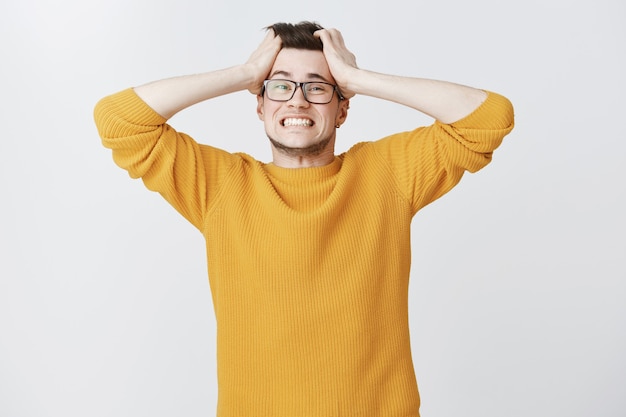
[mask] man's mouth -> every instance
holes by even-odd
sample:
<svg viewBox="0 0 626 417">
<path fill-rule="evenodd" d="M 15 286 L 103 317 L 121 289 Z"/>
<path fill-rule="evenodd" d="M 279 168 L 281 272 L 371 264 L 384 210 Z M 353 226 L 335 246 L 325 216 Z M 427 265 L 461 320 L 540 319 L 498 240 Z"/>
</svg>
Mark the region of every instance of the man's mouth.
<svg viewBox="0 0 626 417">
<path fill-rule="evenodd" d="M 313 121 L 309 119 L 303 118 L 287 118 L 283 120 L 281 124 L 286 127 L 294 126 L 309 127 L 314 125 Z"/>
</svg>

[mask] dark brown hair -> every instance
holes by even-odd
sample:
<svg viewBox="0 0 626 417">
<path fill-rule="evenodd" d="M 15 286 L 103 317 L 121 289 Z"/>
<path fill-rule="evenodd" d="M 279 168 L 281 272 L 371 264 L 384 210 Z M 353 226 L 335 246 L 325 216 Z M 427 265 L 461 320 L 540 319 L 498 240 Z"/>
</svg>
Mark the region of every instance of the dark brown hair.
<svg viewBox="0 0 626 417">
<path fill-rule="evenodd" d="M 316 50 L 323 51 L 323 46 L 321 40 L 313 36 L 313 33 L 324 28 L 317 23 L 308 21 L 303 21 L 297 24 L 285 23 L 276 23 L 266 28 L 267 30 L 271 29 L 282 39 L 282 48 L 289 48 L 309 50 Z"/>
</svg>

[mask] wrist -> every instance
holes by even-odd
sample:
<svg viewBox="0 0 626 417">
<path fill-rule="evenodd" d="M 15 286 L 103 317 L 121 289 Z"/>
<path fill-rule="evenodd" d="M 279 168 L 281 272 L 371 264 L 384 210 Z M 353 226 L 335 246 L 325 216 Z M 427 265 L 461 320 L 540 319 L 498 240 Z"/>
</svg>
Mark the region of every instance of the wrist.
<svg viewBox="0 0 626 417">
<path fill-rule="evenodd" d="M 239 65 L 236 69 L 238 73 L 238 77 L 241 81 L 241 90 L 247 90 L 256 95 L 260 93 L 263 82 L 265 79 L 265 74 L 261 75 L 259 69 L 253 65 L 247 63 Z"/>
</svg>

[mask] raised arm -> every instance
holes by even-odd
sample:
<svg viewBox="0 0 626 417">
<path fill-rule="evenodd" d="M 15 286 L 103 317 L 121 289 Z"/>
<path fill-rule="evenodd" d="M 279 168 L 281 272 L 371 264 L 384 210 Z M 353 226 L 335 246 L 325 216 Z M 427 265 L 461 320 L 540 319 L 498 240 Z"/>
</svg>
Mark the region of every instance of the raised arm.
<svg viewBox="0 0 626 417">
<path fill-rule="evenodd" d="M 178 112 L 194 104 L 223 95 L 247 89 L 255 94 L 259 92 L 263 82 L 270 70 L 281 47 L 280 39 L 270 29 L 263 41 L 244 64 L 220 70 L 204 73 L 183 76 L 156 81 L 134 88 L 137 95 L 154 110 L 166 119 L 170 118 Z"/>
<path fill-rule="evenodd" d="M 322 40 L 324 47 L 324 53 L 332 74 L 345 97 L 349 98 L 357 94 L 361 94 L 391 101 L 413 108 L 438 120 L 443 123 L 449 124 L 461 119 L 468 115 L 478 108 L 487 97 L 487 93 L 481 90 L 466 86 L 444 81 L 390 75 L 378 73 L 358 68 L 355 57 L 346 47 L 341 33 L 335 29 L 324 29 L 315 33 Z"/>
</svg>

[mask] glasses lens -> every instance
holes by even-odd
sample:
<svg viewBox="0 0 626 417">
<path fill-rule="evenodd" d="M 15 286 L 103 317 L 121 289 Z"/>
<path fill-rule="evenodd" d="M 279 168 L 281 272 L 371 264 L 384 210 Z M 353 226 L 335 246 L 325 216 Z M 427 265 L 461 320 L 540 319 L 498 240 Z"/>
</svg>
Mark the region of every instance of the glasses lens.
<svg viewBox="0 0 626 417">
<path fill-rule="evenodd" d="M 305 83 L 304 88 L 306 93 L 305 96 L 310 103 L 315 103 L 324 104 L 330 102 L 332 98 L 334 90 L 334 87 L 330 84 L 322 82 L 312 82 L 308 83 Z"/>
<path fill-rule="evenodd" d="M 334 91 L 334 86 L 330 84 L 322 82 L 307 82 L 302 84 L 302 89 L 306 100 L 315 104 L 324 104 L 329 103 L 332 99 Z M 268 80 L 266 83 L 266 92 L 269 99 L 276 101 L 288 101 L 293 97 L 297 88 L 298 84 L 292 81 L 286 80 Z"/>
<path fill-rule="evenodd" d="M 286 80 L 269 80 L 266 84 L 266 90 L 268 98 L 272 100 L 281 101 L 285 101 L 289 100 L 293 96 L 296 85 L 294 82 Z"/>
</svg>

